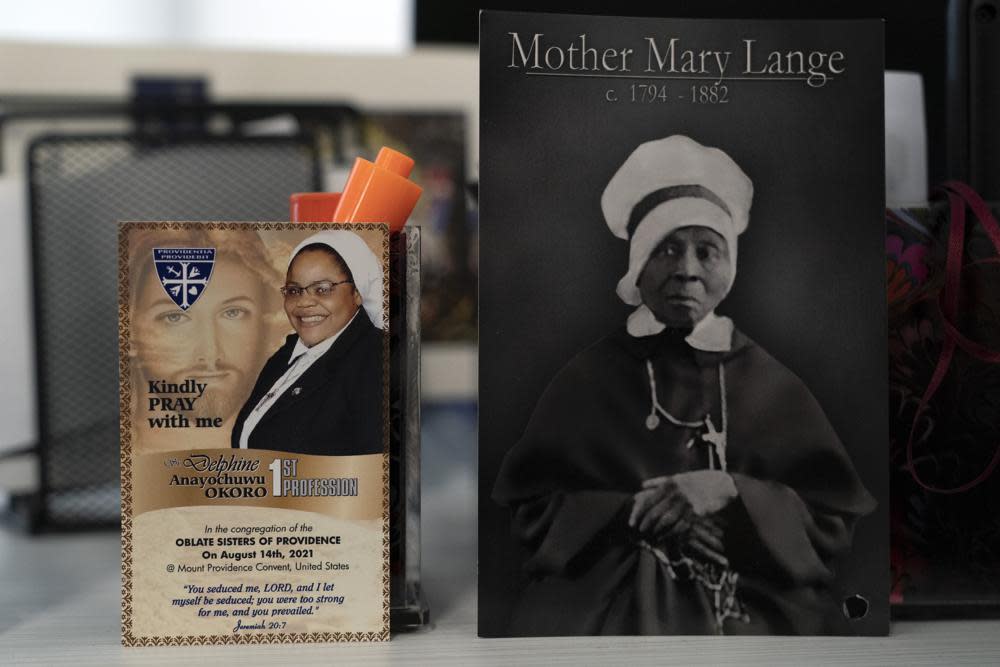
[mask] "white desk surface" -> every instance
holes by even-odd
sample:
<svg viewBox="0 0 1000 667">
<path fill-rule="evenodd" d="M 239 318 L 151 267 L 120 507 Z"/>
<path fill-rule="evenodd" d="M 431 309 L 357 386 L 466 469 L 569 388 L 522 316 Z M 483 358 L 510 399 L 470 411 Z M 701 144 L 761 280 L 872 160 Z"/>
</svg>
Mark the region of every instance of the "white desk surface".
<svg viewBox="0 0 1000 667">
<path fill-rule="evenodd" d="M 707 637 L 545 639 L 481 639 L 476 636 L 474 569 L 471 539 L 452 547 L 452 559 L 425 562 L 425 581 L 434 621 L 433 627 L 415 633 L 395 635 L 389 643 L 370 645 L 296 645 L 162 648 L 148 649 L 122 648 L 119 644 L 119 542 L 116 534 L 54 535 L 32 538 L 2 530 L 0 540 L 0 664 L 54 665 L 59 664 L 145 664 L 200 665 L 210 662 L 246 665 L 300 664 L 357 664 L 514 665 L 645 664 L 864 665 L 983 665 L 1000 663 L 1000 621 L 899 622 L 889 638 L 721 638 Z"/>
</svg>

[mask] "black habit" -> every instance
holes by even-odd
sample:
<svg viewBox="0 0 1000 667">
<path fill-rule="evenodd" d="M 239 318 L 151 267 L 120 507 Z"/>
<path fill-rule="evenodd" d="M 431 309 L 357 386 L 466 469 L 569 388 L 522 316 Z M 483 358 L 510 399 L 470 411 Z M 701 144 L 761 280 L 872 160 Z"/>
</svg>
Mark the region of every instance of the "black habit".
<svg viewBox="0 0 1000 667">
<path fill-rule="evenodd" d="M 512 510 L 512 531 L 526 550 L 525 569 L 530 581 L 512 615 L 510 631 L 515 635 L 651 634 L 817 634 L 842 632 L 844 621 L 831 590 L 833 560 L 850 548 L 855 521 L 875 507 L 837 436 L 814 397 L 800 379 L 739 331 L 734 331 L 730 352 L 695 351 L 675 331 L 638 339 L 627 334 L 624 327 L 578 355 L 556 375 L 541 397 L 522 437 L 506 455 L 494 488 L 493 499 Z M 741 617 L 718 620 L 718 603 L 709 589 L 669 568 L 627 525 L 633 497 L 646 479 L 709 467 L 708 449 L 695 428 L 676 426 L 661 418 L 651 431 L 646 424 L 652 406 L 646 359 L 653 363 L 659 403 L 674 417 L 695 422 L 708 414 L 716 427 L 728 423 L 728 469 L 739 495 L 717 517 L 724 526 L 725 554 L 737 579 Z M 721 415 L 719 364 L 725 374 L 727 419 Z"/>
<path fill-rule="evenodd" d="M 383 332 L 373 325 L 364 309 L 360 308 L 354 318 L 326 353 L 312 364 L 292 386 L 286 389 L 259 421 L 249 437 L 247 447 L 303 454 L 334 455 L 357 455 L 382 453 L 385 422 L 383 415 Z M 299 337 L 293 334 L 288 336 L 285 343 L 264 365 L 249 397 L 237 417 L 231 436 L 232 447 L 239 448 L 241 432 L 248 415 L 289 367 L 289 360 Z"/>
</svg>

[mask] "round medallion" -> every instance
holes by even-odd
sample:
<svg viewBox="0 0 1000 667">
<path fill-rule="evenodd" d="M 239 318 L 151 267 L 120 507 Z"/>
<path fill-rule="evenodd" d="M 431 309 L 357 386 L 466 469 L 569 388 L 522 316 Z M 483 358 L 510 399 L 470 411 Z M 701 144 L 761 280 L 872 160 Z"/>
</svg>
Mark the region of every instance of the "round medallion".
<svg viewBox="0 0 1000 667">
<path fill-rule="evenodd" d="M 654 430 L 660 425 L 660 420 L 658 416 L 654 414 L 650 414 L 646 419 L 645 424 L 648 430 Z"/>
</svg>

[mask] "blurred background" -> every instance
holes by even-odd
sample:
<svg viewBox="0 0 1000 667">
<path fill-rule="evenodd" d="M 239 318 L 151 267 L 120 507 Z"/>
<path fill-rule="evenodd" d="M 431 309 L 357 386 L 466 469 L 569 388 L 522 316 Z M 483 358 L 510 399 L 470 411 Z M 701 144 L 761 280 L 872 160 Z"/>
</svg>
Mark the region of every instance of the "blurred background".
<svg viewBox="0 0 1000 667">
<path fill-rule="evenodd" d="M 285 220 L 292 191 L 340 190 L 356 155 L 371 159 L 383 144 L 411 155 L 418 164 L 412 178 L 426 190 L 410 222 L 421 226 L 425 401 L 464 416 L 467 435 L 474 435 L 477 213 L 467 185 L 476 178 L 477 57 L 472 44 L 418 46 L 414 26 L 418 6 L 405 0 L 378 0 L 366 3 L 152 0 L 100 0 L 85 3 L 55 0 L 41 3 L 5 3 L 0 30 L 0 261 L 3 276 L 0 300 L 5 322 L 0 358 L 0 491 L 33 528 L 113 524 L 117 517 L 116 490 L 97 488 L 117 467 L 115 228 L 118 220 Z M 462 444 L 470 456 L 476 441 L 468 436 Z"/>
<path fill-rule="evenodd" d="M 14 531 L 75 530 L 117 526 L 117 383 L 115 237 L 117 220 L 287 220 L 287 197 L 292 191 L 339 190 L 356 155 L 371 159 L 382 144 L 410 154 L 418 163 L 412 178 L 426 189 L 410 223 L 422 226 L 422 358 L 424 536 L 449 534 L 469 549 L 460 568 L 474 575 L 476 422 L 478 80 L 476 4 L 438 0 L 370 0 L 358 4 L 321 0 L 42 0 L 3 3 L 0 24 L 0 273 L 0 510 Z M 573 12 L 708 18 L 885 18 L 887 202 L 893 205 L 925 203 L 929 185 L 953 177 L 969 181 L 988 197 L 1000 198 L 1000 131 L 997 126 L 1000 55 L 998 0 L 862 1 L 810 4 L 787 0 L 738 1 L 706 0 L 694 6 L 684 2 L 577 2 Z M 554 2 L 484 2 L 482 8 L 565 12 Z"/>
</svg>

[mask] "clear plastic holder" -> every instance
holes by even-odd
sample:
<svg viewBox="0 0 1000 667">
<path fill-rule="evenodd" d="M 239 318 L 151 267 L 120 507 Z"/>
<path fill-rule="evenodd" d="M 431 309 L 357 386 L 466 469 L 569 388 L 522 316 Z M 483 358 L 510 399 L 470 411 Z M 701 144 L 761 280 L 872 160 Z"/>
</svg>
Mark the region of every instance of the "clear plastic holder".
<svg viewBox="0 0 1000 667">
<path fill-rule="evenodd" d="M 390 305 L 389 310 L 390 354 L 390 572 L 391 628 L 393 632 L 415 630 L 429 624 L 429 610 L 421 588 L 420 543 L 420 345 L 421 339 L 420 316 L 420 227 L 408 226 L 390 235 Z"/>
</svg>

